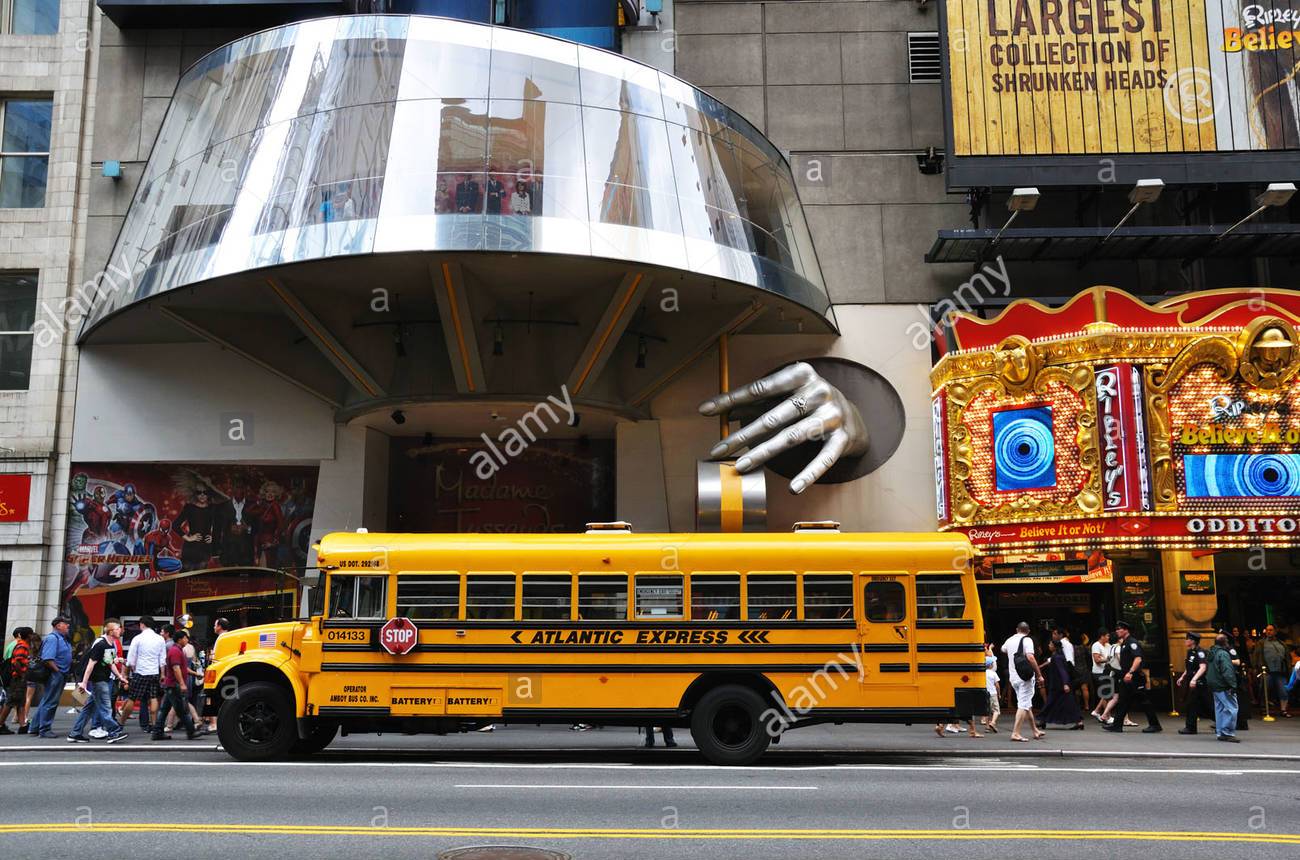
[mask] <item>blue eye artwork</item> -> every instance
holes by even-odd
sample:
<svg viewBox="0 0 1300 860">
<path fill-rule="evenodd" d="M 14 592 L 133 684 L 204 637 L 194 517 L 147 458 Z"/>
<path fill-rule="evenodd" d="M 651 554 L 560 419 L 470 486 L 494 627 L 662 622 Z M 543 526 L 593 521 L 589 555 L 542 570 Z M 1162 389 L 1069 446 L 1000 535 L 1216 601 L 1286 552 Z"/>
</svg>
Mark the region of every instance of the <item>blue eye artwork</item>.
<svg viewBox="0 0 1300 860">
<path fill-rule="evenodd" d="M 1056 470 L 1052 413 L 1051 407 L 1044 406 L 995 412 L 992 416 L 993 446 L 996 490 L 1007 491 L 1048 488 L 1056 487 Z"/>
<path fill-rule="evenodd" d="M 1194 498 L 1260 497 L 1269 498 L 1300 497 L 1300 454 L 1284 453 L 1259 453 L 1255 454 L 1187 454 L 1183 457 L 1187 497 Z"/>
</svg>

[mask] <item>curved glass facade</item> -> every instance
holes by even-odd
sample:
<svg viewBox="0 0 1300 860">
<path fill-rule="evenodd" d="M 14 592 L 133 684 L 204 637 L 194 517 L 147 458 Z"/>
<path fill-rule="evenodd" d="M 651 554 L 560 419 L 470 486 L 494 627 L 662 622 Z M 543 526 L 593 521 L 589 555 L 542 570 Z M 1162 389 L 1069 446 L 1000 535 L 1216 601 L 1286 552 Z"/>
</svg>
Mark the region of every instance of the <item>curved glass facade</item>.
<svg viewBox="0 0 1300 860">
<path fill-rule="evenodd" d="M 354 16 L 307 21 L 255 34 L 217 49 L 190 68 L 180 81 L 113 252 L 109 279 L 84 331 L 123 307 L 168 290 L 243 271 L 340 255 L 418 251 L 540 252 L 606 258 L 680 269 L 766 289 L 824 314 L 829 302 L 788 166 L 777 150 L 744 119 L 693 86 L 617 55 L 528 32 L 421 16 Z"/>
</svg>

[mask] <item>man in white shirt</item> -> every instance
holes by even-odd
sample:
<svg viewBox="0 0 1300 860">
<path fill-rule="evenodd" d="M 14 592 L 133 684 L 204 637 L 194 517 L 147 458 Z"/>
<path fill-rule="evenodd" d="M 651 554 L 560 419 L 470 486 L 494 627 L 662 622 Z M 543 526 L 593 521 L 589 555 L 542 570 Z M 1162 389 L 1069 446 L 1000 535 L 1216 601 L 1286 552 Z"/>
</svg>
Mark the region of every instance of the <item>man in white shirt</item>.
<svg viewBox="0 0 1300 860">
<path fill-rule="evenodd" d="M 1045 732 L 1038 729 L 1032 714 L 1032 704 L 1036 682 L 1043 683 L 1042 671 L 1035 657 L 1033 641 L 1028 623 L 1022 621 L 1017 625 L 1016 632 L 1005 641 L 1001 649 L 1008 657 L 1008 674 L 1017 705 L 1017 710 L 1010 740 L 1021 742 L 1028 742 L 1021 733 L 1022 726 L 1026 719 L 1033 730 L 1035 740 L 1045 736 Z M 1023 653 L 1032 671 L 1031 677 L 1023 680 L 1017 670 L 1015 658 L 1018 653 Z"/>
<path fill-rule="evenodd" d="M 144 616 L 139 619 L 140 630 L 130 643 L 126 659 L 129 675 L 128 697 L 118 722 L 125 726 L 134 708 L 146 701 L 149 718 L 149 725 L 146 731 L 153 731 L 161 696 L 160 676 L 165 664 L 166 654 L 166 642 L 155 630 L 157 622 L 150 616 Z"/>
</svg>

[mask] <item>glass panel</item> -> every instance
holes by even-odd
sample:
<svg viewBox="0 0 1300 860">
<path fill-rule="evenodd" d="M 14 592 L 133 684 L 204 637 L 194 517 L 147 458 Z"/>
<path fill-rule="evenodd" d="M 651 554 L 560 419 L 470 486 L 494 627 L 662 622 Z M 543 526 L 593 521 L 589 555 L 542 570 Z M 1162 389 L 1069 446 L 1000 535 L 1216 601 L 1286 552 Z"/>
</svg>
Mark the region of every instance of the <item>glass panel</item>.
<svg viewBox="0 0 1300 860">
<path fill-rule="evenodd" d="M 852 574 L 806 574 L 803 579 L 804 587 L 804 619 L 809 620 L 851 620 L 853 616 Z"/>
<path fill-rule="evenodd" d="M 42 208 L 45 204 L 45 195 L 48 167 L 48 157 L 20 156 L 4 157 L 0 166 L 0 208 Z"/>
<path fill-rule="evenodd" d="M 417 17 L 411 19 L 398 97 L 400 100 L 440 98 L 467 99 L 488 97 L 491 29 L 450 20 Z"/>
<path fill-rule="evenodd" d="M 0 274 L 0 332 L 29 332 L 35 322 L 37 298 L 37 276 L 33 274 Z"/>
<path fill-rule="evenodd" d="M 796 590 L 797 586 L 795 574 L 774 575 L 749 575 L 748 580 L 748 620 L 795 620 L 797 608 Z"/>
<path fill-rule="evenodd" d="M 864 589 L 865 614 L 868 621 L 882 623 L 901 621 L 905 616 L 905 592 L 901 583 L 890 581 L 869 582 Z"/>
<path fill-rule="evenodd" d="M 0 336 L 0 390 L 25 390 L 29 388 L 34 334 L 10 334 Z"/>
<path fill-rule="evenodd" d="M 534 215 L 567 218 L 583 221 L 587 218 L 586 190 L 581 178 L 584 172 L 583 145 L 580 108 L 567 105 L 516 101 L 492 100 L 490 107 L 490 124 L 488 142 L 489 185 L 486 214 Z"/>
<path fill-rule="evenodd" d="M 624 185 L 646 188 L 665 195 L 675 195 L 676 190 L 665 124 L 626 112 L 584 108 L 583 114 L 585 145 L 586 172 L 591 186 L 593 203 L 602 197 L 605 185 Z"/>
<path fill-rule="evenodd" d="M 610 108 L 662 119 L 664 115 L 658 72 L 653 68 L 629 61 L 613 54 L 580 46 L 578 60 L 581 70 L 582 101 L 585 106 Z"/>
<path fill-rule="evenodd" d="M 626 575 L 580 575 L 578 587 L 578 620 L 625 620 L 627 616 L 628 585 Z"/>
<path fill-rule="evenodd" d="M 12 32 L 17 35 L 44 35 L 58 33 L 60 6 L 59 0 L 13 0 L 12 25 Z"/>
<path fill-rule="evenodd" d="M 453 620 L 459 618 L 460 580 L 458 575 L 426 576 L 399 575 L 397 590 L 397 615 L 417 620 Z"/>
<path fill-rule="evenodd" d="M 706 575 L 696 574 L 691 577 L 691 620 L 735 620 L 740 618 L 740 580 L 738 575 Z"/>
<path fill-rule="evenodd" d="M 667 127 L 677 191 L 684 205 L 692 201 L 728 212 L 743 213 L 741 173 L 737 164 L 734 149 L 726 140 L 670 123 Z"/>
<path fill-rule="evenodd" d="M 635 613 L 637 618 L 682 618 L 684 588 L 682 574 L 644 575 L 638 574 L 635 579 L 636 587 Z"/>
<path fill-rule="evenodd" d="M 334 575 L 330 579 L 329 612 L 329 618 L 354 618 L 356 585 L 358 577 Z"/>
<path fill-rule="evenodd" d="M 360 619 L 372 619 L 386 617 L 386 592 L 387 576 L 364 576 L 357 578 L 356 617 Z"/>
<path fill-rule="evenodd" d="M 425 102 L 406 102 L 396 106 L 386 170 L 388 191 L 382 198 L 382 218 L 434 213 L 483 212 L 487 142 L 487 101 L 436 101 Z"/>
<path fill-rule="evenodd" d="M 506 29 L 495 29 L 492 38 L 492 48 L 490 94 L 492 98 L 518 99 L 579 104 L 577 46 L 559 40 L 542 38 Z"/>
<path fill-rule="evenodd" d="M 965 602 L 962 581 L 959 577 L 918 577 L 916 581 L 917 605 L 917 619 L 955 619 L 964 617 Z"/>
<path fill-rule="evenodd" d="M 571 577 L 566 574 L 551 576 L 524 576 L 522 594 L 522 616 L 524 620 L 569 620 L 571 616 Z"/>
<path fill-rule="evenodd" d="M 292 116 L 300 116 L 319 111 L 351 106 L 390 102 L 396 98 L 400 79 L 405 43 L 400 32 L 333 40 L 321 43 L 299 76 L 293 74 L 301 52 L 296 50 L 289 72 L 290 78 L 287 82 L 300 89 L 301 94 L 292 110 Z M 366 20 L 339 18 L 339 22 L 345 26 L 350 20 Z"/>
<path fill-rule="evenodd" d="M 25 101 L 21 100 L 9 100 L 4 103 L 4 119 L 3 136 L 0 148 L 6 153 L 48 153 L 49 148 L 52 112 L 52 101 L 48 100 Z"/>
<path fill-rule="evenodd" d="M 509 620 L 514 618 L 516 579 L 513 574 L 471 574 L 466 577 L 466 619 L 491 620 Z"/>
</svg>

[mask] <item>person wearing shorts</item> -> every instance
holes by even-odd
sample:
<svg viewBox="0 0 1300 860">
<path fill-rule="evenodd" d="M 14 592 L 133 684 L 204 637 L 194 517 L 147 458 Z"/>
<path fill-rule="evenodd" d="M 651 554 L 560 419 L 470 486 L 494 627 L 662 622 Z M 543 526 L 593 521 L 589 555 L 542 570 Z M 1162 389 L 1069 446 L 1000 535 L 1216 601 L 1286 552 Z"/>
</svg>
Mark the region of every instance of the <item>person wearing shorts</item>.
<svg viewBox="0 0 1300 860">
<path fill-rule="evenodd" d="M 150 616 L 144 616 L 139 620 L 140 629 L 129 645 L 126 660 L 129 673 L 127 702 L 117 722 L 125 726 L 134 707 L 141 706 L 141 717 L 148 713 L 150 732 L 153 728 L 162 694 L 160 680 L 166 656 L 166 646 L 162 636 L 155 632 L 156 621 Z"/>
<path fill-rule="evenodd" d="M 1040 684 L 1043 680 L 1042 672 L 1035 657 L 1033 641 L 1028 623 L 1022 621 L 1017 626 L 1016 631 L 1007 639 L 1002 648 L 1008 659 L 1008 674 L 1014 696 L 1016 700 L 1017 710 L 1010 739 L 1019 742 L 1028 741 L 1021 733 L 1022 725 L 1026 720 L 1033 730 L 1035 739 L 1040 739 L 1046 734 L 1038 729 L 1032 711 L 1036 680 Z M 1028 679 L 1022 679 L 1014 666 L 1016 653 L 1023 653 L 1032 668 L 1034 674 Z"/>
</svg>

